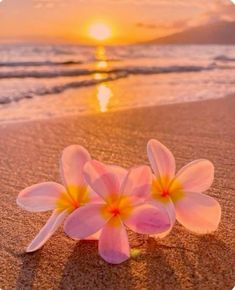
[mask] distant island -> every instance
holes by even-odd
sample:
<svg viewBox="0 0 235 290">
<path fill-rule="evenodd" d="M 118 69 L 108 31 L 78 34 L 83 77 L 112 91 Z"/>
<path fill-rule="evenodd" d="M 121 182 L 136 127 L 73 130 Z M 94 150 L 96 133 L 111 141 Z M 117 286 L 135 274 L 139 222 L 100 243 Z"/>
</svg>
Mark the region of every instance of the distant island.
<svg viewBox="0 0 235 290">
<path fill-rule="evenodd" d="M 235 22 L 220 21 L 222 22 L 218 22 L 211 24 L 209 24 L 191 28 L 181 32 L 175 33 L 174 34 L 159 38 L 146 42 L 148 44 L 214 44 L 235 45 Z"/>
</svg>

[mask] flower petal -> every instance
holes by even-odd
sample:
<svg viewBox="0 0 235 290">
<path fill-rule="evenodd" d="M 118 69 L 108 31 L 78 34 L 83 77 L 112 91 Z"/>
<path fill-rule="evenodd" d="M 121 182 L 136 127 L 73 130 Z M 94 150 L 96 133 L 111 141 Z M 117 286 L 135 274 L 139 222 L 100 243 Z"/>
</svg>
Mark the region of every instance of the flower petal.
<svg viewBox="0 0 235 290">
<path fill-rule="evenodd" d="M 160 204 L 154 206 L 149 204 L 145 204 L 134 208 L 131 214 L 128 218 L 124 220 L 124 222 L 129 228 L 135 232 L 142 234 L 155 234 L 164 232 L 169 229 L 171 225 L 169 216 L 167 212 L 164 207 Z"/>
<path fill-rule="evenodd" d="M 87 202 L 94 203 L 103 203 L 104 201 L 102 197 L 96 193 L 93 189 L 88 186 L 87 189 L 88 194 L 89 198 L 89 201 Z"/>
<path fill-rule="evenodd" d="M 120 187 L 119 181 L 117 176 L 110 170 L 108 166 L 107 166 L 102 163 L 95 160 L 90 160 L 92 161 L 87 162 L 85 166 L 84 167 L 84 176 L 86 181 L 91 188 L 104 199 L 107 200 L 110 195 L 110 194 L 115 195 L 119 195 Z"/>
<path fill-rule="evenodd" d="M 122 184 L 125 179 L 128 172 L 128 170 L 122 167 L 115 165 L 108 165 L 108 168 L 118 177 L 120 185 L 121 184 Z"/>
<path fill-rule="evenodd" d="M 95 233 L 90 236 L 89 235 L 86 239 L 85 237 L 85 240 L 99 240 L 101 232 L 101 230 L 99 230 L 99 231 Z"/>
<path fill-rule="evenodd" d="M 90 154 L 88 152 L 84 147 L 77 145 L 72 145 L 70 146 L 69 146 L 64 149 L 62 154 L 60 168 L 62 177 L 67 188 L 79 186 L 80 187 L 86 185 L 83 176 L 83 168 L 85 164 L 87 161 L 91 160 Z"/>
<path fill-rule="evenodd" d="M 127 195 L 131 196 L 134 203 L 135 204 L 141 203 L 145 201 L 148 196 L 150 195 L 150 191 L 152 183 L 152 174 L 149 166 L 137 166 L 139 167 L 134 167 L 129 170 L 127 175 L 121 187 L 121 191 L 123 195 Z"/>
<path fill-rule="evenodd" d="M 16 201 L 19 206 L 26 210 L 34 212 L 46 211 L 54 209 L 56 204 L 57 199 L 64 193 L 66 192 L 66 189 L 61 185 L 57 183 L 53 182 L 44 182 L 46 183 L 41 183 L 30 186 L 20 192 L 18 196 Z"/>
<path fill-rule="evenodd" d="M 179 200 L 175 203 L 176 215 L 177 220 L 184 226 L 189 230 L 196 233 L 201 234 L 209 233 L 215 231 L 217 228 L 221 218 L 221 208 L 218 202 L 213 198 L 207 195 L 201 193 L 197 193 L 187 192 L 183 199 Z"/>
<path fill-rule="evenodd" d="M 54 210 L 51 216 L 48 220 L 47 222 L 34 239 L 29 245 L 26 250 L 26 252 L 33 252 L 37 250 L 42 247 L 45 243 L 53 234 L 58 228 L 62 223 L 64 219 L 68 214 L 68 213 L 66 210 L 62 212 L 59 213 L 58 211 Z"/>
<path fill-rule="evenodd" d="M 147 152 L 150 163 L 152 168 L 154 172 L 157 177 L 166 177 L 170 179 L 174 177 L 175 173 L 175 159 L 173 155 L 169 149 L 161 143 L 158 141 L 153 139 L 148 142 L 147 147 Z"/>
<path fill-rule="evenodd" d="M 162 207 L 163 205 L 168 214 L 170 222 L 170 226 L 169 229 L 159 234 L 153 235 L 152 236 L 156 238 L 163 238 L 167 236 L 171 231 L 175 223 L 176 217 L 175 208 L 173 202 L 169 199 L 167 202 L 163 203 L 161 203 Z M 154 201 L 150 203 L 154 205 L 159 205 L 159 202 Z"/>
<path fill-rule="evenodd" d="M 200 159 L 192 162 L 182 168 L 177 174 L 175 179 L 172 184 L 173 189 L 175 185 L 174 183 L 176 183 L 176 189 L 178 183 L 182 186 L 184 191 L 195 192 L 203 192 L 207 190 L 211 185 L 213 181 L 214 177 L 214 168 L 213 164 L 209 161 L 204 159 Z"/>
<path fill-rule="evenodd" d="M 105 225 L 101 233 L 101 235 L 99 241 L 99 253 L 102 258 L 109 263 L 114 264 L 118 264 L 123 262 L 129 258 L 130 256 L 130 251 L 128 237 L 126 230 L 124 226 L 121 222 L 117 225 L 113 225 L 112 220 L 110 220 L 110 222 Z"/>
<path fill-rule="evenodd" d="M 106 224 L 108 220 L 107 220 L 105 216 L 102 215 L 102 209 L 104 205 L 105 204 L 88 204 L 76 210 L 71 214 L 69 216 L 66 220 L 64 226 L 64 230 L 67 235 L 74 239 L 83 239 L 88 237 L 96 233 Z"/>
</svg>

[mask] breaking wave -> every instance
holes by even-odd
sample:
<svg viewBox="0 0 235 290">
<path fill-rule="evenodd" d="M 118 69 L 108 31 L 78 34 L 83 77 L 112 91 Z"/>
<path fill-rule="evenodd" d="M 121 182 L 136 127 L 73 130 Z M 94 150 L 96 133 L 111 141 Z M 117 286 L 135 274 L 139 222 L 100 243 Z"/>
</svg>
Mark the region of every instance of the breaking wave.
<svg viewBox="0 0 235 290">
<path fill-rule="evenodd" d="M 210 65 L 208 66 L 177 66 L 155 67 L 122 67 L 118 68 L 109 70 L 104 70 L 82 69 L 71 69 L 49 70 L 20 70 L 12 71 L 12 70 L 0 72 L 0 78 L 45 78 L 68 77 L 72 77 L 80 76 L 91 75 L 99 73 L 114 74 L 137 75 L 157 74 L 172 73 L 178 73 L 197 72 L 214 69 L 217 65 Z"/>
</svg>

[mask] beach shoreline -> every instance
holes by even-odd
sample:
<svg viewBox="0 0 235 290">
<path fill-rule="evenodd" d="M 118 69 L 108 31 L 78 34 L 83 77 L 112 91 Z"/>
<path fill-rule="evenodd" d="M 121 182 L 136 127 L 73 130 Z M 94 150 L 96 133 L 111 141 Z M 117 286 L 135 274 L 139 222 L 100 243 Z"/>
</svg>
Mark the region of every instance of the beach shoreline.
<svg viewBox="0 0 235 290">
<path fill-rule="evenodd" d="M 36 122 L 56 120 L 80 117 L 86 117 L 90 118 L 90 117 L 121 112 L 126 112 L 133 110 L 137 110 L 160 107 L 165 107 L 178 105 L 183 104 L 191 104 L 204 102 L 216 100 L 221 99 L 234 98 L 234 93 L 222 97 L 201 99 L 202 100 L 194 99 L 196 100 L 179 101 L 179 100 L 172 102 L 155 104 L 155 105 L 151 104 L 145 105 L 142 104 L 137 106 L 131 107 L 125 107 L 108 109 L 108 107 L 106 111 L 100 111 L 100 108 L 95 110 L 91 111 L 78 112 L 75 110 L 68 112 L 64 111 L 57 111 L 58 107 L 52 108 L 51 114 L 42 115 L 42 110 L 47 102 L 47 99 L 37 116 L 37 111 L 34 111 L 34 104 L 32 109 L 33 113 L 27 114 L 29 112 L 31 104 L 27 104 L 27 111 L 23 112 L 22 108 L 19 116 L 17 107 L 13 108 L 10 104 L 10 107 L 2 107 L 0 110 L 0 125 L 7 125 L 11 124 Z M 82 94 L 82 92 L 74 90 L 73 95 Z M 78 104 L 72 98 L 71 104 L 74 103 L 75 108 Z M 23 114 L 27 117 L 22 118 Z M 42 101 L 37 99 L 36 101 Z M 69 106 L 72 107 L 72 105 Z"/>
<path fill-rule="evenodd" d="M 3 266 L 0 275 L 0 288 L 5 289 L 143 289 L 231 289 L 234 285 L 234 226 L 232 222 L 234 207 L 232 201 L 234 197 L 235 147 L 235 95 L 224 98 L 196 102 L 165 105 L 86 115 L 79 115 L 26 122 L 0 123 L 0 179 L 1 187 L 0 196 L 1 200 L 0 207 L 1 235 L 0 258 Z M 218 230 L 214 234 L 199 236 L 190 233 L 177 224 L 169 236 L 159 241 L 130 233 L 130 243 L 132 247 L 140 249 L 142 254 L 118 266 L 112 266 L 105 263 L 98 255 L 97 242 L 75 242 L 64 235 L 61 229 L 50 239 L 40 251 L 32 254 L 25 254 L 24 249 L 46 221 L 50 213 L 42 213 L 34 214 L 24 211 L 16 206 L 15 199 L 20 190 L 34 183 L 50 180 L 60 182 L 58 163 L 62 149 L 71 144 L 80 144 L 86 147 L 93 157 L 105 162 L 118 164 L 127 168 L 134 165 L 147 164 L 146 143 L 151 138 L 158 139 L 171 149 L 176 157 L 177 169 L 194 159 L 205 158 L 211 160 L 215 166 L 215 180 L 208 194 L 216 198 L 222 205 L 222 220 Z"/>
</svg>

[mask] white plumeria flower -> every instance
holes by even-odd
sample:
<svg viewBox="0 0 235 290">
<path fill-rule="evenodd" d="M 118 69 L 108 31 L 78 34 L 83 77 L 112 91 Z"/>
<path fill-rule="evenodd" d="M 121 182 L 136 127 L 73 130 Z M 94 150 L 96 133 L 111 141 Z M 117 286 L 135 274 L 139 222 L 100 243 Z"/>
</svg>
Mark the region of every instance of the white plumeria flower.
<svg viewBox="0 0 235 290">
<path fill-rule="evenodd" d="M 183 167 L 176 175 L 175 172 L 175 158 L 168 148 L 167 148 L 157 140 L 150 140 L 147 145 L 147 152 L 150 163 L 155 175 L 153 179 L 150 202 L 157 204 L 162 203 L 168 212 L 171 220 L 171 227 L 165 233 L 155 236 L 160 237 L 164 237 L 170 232 L 176 220 L 189 230 L 195 233 L 202 234 L 209 233 L 215 231 L 217 228 L 221 218 L 221 208 L 218 202 L 213 198 L 202 193 L 209 189 L 214 179 L 214 166 L 210 161 L 203 159 L 196 160 Z"/>
<path fill-rule="evenodd" d="M 86 163 L 91 160 L 90 155 L 86 149 L 78 145 L 71 145 L 63 150 L 60 166 L 61 175 L 63 180 L 64 186 L 54 182 L 47 182 L 36 184 L 25 189 L 19 193 L 17 200 L 17 204 L 24 209 L 33 212 L 39 212 L 53 210 L 52 214 L 45 225 L 27 248 L 26 252 L 32 252 L 37 250 L 43 246 L 44 244 L 53 234 L 63 222 L 65 218 L 76 209 L 86 204 L 92 200 L 97 200 L 98 196 L 87 186 L 83 177 L 83 168 Z M 95 239 L 98 237 L 95 235 L 90 239 Z"/>
</svg>

